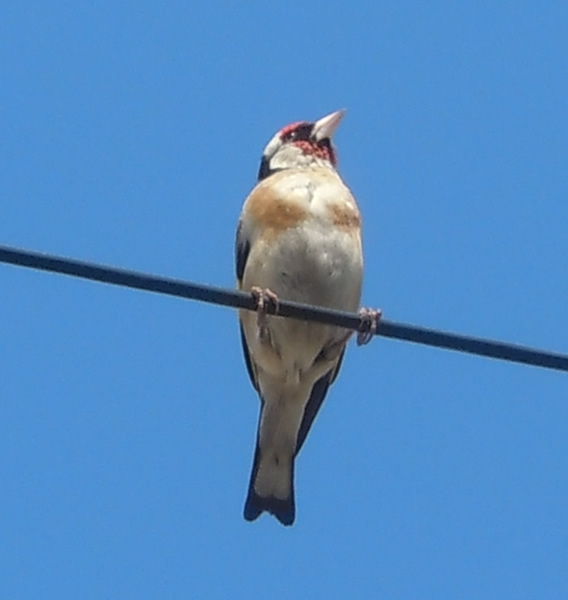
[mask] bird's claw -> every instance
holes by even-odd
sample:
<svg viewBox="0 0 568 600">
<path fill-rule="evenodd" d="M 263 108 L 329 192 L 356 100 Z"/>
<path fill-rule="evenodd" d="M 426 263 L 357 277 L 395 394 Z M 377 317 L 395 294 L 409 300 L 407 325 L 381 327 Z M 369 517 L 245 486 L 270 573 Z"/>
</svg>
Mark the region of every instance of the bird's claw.
<svg viewBox="0 0 568 600">
<path fill-rule="evenodd" d="M 264 289 L 254 285 L 251 289 L 251 293 L 257 304 L 256 308 L 257 314 L 257 324 L 260 338 L 264 340 L 269 338 L 266 315 L 268 314 L 268 307 L 270 304 L 273 308 L 274 312 L 273 314 L 277 314 L 279 309 L 279 300 L 277 295 L 268 288 Z"/>
<path fill-rule="evenodd" d="M 361 308 L 359 312 L 361 321 L 358 329 L 357 340 L 357 344 L 361 346 L 369 343 L 376 333 L 379 323 L 382 317 L 382 311 L 378 309 Z"/>
</svg>

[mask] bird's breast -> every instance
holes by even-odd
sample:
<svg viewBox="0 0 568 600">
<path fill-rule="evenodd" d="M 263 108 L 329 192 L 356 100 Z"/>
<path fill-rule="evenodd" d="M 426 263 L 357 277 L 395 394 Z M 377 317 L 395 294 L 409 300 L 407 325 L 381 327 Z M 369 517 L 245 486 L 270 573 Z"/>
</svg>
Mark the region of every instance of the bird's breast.
<svg viewBox="0 0 568 600">
<path fill-rule="evenodd" d="M 330 228 L 339 228 L 343 230 L 359 230 L 361 225 L 359 210 L 351 193 L 337 174 L 327 169 L 314 169 L 291 172 L 285 171 L 276 174 L 261 182 L 252 192 L 246 202 L 246 214 L 254 228 L 265 236 L 276 236 L 281 232 L 302 225 L 305 221 L 314 220 L 320 221 Z"/>
<path fill-rule="evenodd" d="M 247 199 L 243 213 L 243 235 L 249 239 L 251 246 L 243 276 L 242 289 L 247 290 L 254 286 L 271 289 L 281 299 L 353 312 L 359 308 L 363 267 L 360 231 L 360 215 L 355 201 L 349 190 L 337 175 L 326 170 L 320 173 L 306 170 L 298 173 L 278 173 L 261 182 Z M 263 368 L 296 373 L 307 369 L 327 342 L 342 334 L 337 328 L 275 317 L 268 318 L 272 346 L 278 359 L 273 365 L 266 357 L 271 355 L 257 345 L 255 321 L 253 315 L 244 315 L 243 320 L 251 350 Z"/>
</svg>

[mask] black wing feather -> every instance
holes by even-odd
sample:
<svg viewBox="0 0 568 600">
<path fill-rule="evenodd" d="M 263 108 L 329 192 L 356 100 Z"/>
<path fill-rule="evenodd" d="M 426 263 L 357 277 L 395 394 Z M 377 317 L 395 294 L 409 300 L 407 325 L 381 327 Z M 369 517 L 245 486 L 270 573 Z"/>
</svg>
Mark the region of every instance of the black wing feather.
<svg viewBox="0 0 568 600">
<path fill-rule="evenodd" d="M 236 273 L 239 287 L 240 289 L 246 265 L 250 250 L 250 242 L 242 238 L 242 222 L 239 222 L 236 235 L 235 246 Z M 257 391 L 259 390 L 257 381 L 256 370 L 249 351 L 242 324 L 240 324 L 240 333 L 243 352 L 248 373 L 254 387 Z"/>
<path fill-rule="evenodd" d="M 343 360 L 345 349 L 343 349 L 335 367 L 323 376 L 314 384 L 302 419 L 297 438 L 295 455 L 298 454 L 306 438 L 331 385 L 335 380 L 337 376 Z"/>
<path fill-rule="evenodd" d="M 237 229 L 235 245 L 236 273 L 238 282 L 240 287 L 243 278 L 246 264 L 250 251 L 250 241 L 242 239 L 242 222 L 239 222 Z"/>
<path fill-rule="evenodd" d="M 258 382 L 257 380 L 256 369 L 253 362 L 248 349 L 248 345 L 245 336 L 243 327 L 241 322 L 240 327 L 241 342 L 247 370 L 253 386 L 258 393 L 259 389 Z"/>
</svg>

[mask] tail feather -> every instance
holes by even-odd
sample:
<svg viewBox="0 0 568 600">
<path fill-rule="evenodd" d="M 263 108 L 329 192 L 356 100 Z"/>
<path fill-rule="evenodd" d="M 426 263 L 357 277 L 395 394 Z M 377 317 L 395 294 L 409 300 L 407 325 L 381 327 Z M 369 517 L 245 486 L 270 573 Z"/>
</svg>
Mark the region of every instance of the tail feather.
<svg viewBox="0 0 568 600">
<path fill-rule="evenodd" d="M 270 459 L 261 456 L 260 445 L 257 443 L 247 497 L 245 503 L 243 515 L 247 521 L 254 521 L 265 511 L 273 515 L 284 525 L 292 525 L 295 519 L 294 470 L 294 456 L 290 457 L 290 463 L 286 465 L 268 464 L 261 464 Z M 270 482 L 281 480 L 284 473 L 286 480 L 286 493 L 283 498 L 274 495 L 274 488 L 270 489 Z M 275 487 L 281 487 L 277 483 Z"/>
<path fill-rule="evenodd" d="M 265 375 L 261 398 L 261 407 L 257 432 L 257 441 L 248 492 L 244 510 L 245 520 L 254 520 L 264 511 L 274 515 L 283 525 L 292 525 L 295 518 L 294 473 L 294 460 L 297 453 L 298 432 L 302 422 L 307 401 L 310 395 L 310 382 L 300 382 L 296 385 L 284 385 L 280 378 L 271 379 Z"/>
</svg>

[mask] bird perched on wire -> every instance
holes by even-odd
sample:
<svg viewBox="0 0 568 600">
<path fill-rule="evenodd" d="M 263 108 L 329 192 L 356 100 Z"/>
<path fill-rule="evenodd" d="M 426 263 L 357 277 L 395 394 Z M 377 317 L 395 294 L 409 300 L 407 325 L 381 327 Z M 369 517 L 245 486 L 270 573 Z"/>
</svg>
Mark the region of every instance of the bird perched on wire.
<svg viewBox="0 0 568 600">
<path fill-rule="evenodd" d="M 338 327 L 267 315 L 267 304 L 278 306 L 278 298 L 354 313 L 360 305 L 363 265 L 361 238 L 361 217 L 354 197 L 337 172 L 337 155 L 331 139 L 344 114 L 341 109 L 314 122 L 296 122 L 281 129 L 266 146 L 261 161 L 257 184 L 245 201 L 239 221 L 236 240 L 236 269 L 239 290 L 251 291 L 257 301 L 257 313 L 241 310 L 239 314 L 242 344 L 249 376 L 260 397 L 261 405 L 254 459 L 244 514 L 246 520 L 253 521 L 264 511 L 271 513 L 284 525 L 291 525 L 295 520 L 294 461 L 303 444 L 330 386 L 336 379 L 351 332 Z M 379 312 L 371 314 L 374 329 Z M 358 341 L 368 341 L 363 334 Z"/>
</svg>

